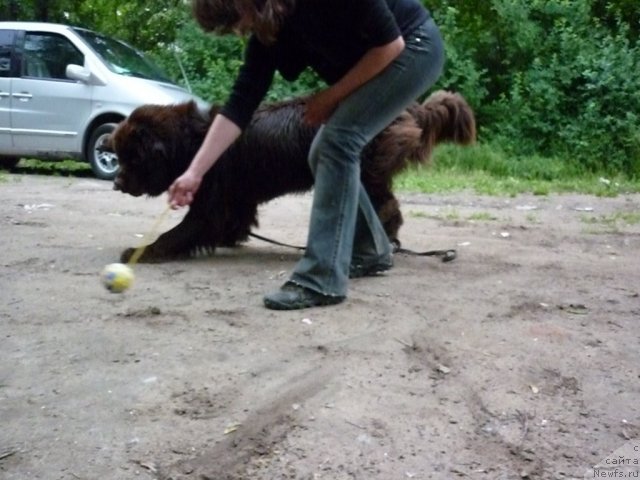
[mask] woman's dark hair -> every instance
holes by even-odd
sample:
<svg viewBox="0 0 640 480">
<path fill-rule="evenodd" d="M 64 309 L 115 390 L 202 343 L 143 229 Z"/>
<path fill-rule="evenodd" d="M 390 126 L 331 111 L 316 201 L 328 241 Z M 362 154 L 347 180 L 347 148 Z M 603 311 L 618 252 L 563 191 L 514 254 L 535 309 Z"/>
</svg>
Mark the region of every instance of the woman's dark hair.
<svg viewBox="0 0 640 480">
<path fill-rule="evenodd" d="M 295 0 L 192 0 L 192 8 L 194 17 L 203 30 L 219 34 L 231 33 L 246 13 L 252 18 L 252 30 L 260 41 L 265 44 L 270 44 L 275 41 L 277 34 L 285 19 L 295 8 Z"/>
</svg>

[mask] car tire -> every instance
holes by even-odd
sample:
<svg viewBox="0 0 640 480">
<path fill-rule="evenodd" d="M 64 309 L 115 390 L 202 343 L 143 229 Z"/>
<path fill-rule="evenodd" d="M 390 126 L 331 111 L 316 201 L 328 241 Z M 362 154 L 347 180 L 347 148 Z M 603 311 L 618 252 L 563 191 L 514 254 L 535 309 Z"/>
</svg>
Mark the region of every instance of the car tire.
<svg viewBox="0 0 640 480">
<path fill-rule="evenodd" d="M 95 176 L 100 179 L 107 180 L 113 180 L 117 174 L 118 166 L 117 157 L 115 153 L 102 151 L 100 147 L 109 135 L 113 132 L 116 127 L 117 123 L 105 123 L 96 128 L 92 133 L 87 148 L 87 159 Z"/>
<path fill-rule="evenodd" d="M 10 170 L 16 167 L 20 159 L 20 157 L 8 156 L 0 156 L 0 168 Z"/>
</svg>

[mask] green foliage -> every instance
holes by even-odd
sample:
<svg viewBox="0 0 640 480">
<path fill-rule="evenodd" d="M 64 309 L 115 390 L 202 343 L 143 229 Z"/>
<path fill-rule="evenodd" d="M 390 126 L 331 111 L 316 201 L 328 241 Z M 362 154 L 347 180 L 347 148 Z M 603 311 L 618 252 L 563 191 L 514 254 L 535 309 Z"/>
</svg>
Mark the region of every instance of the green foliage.
<svg viewBox="0 0 640 480">
<path fill-rule="evenodd" d="M 28 1 L 16 0 L 0 0 L 0 21 L 19 20 L 24 21 L 31 20 L 55 22 L 59 21 L 63 21 L 65 9 L 72 4 L 71 0 L 51 0 L 47 1 L 41 0 L 32 0 Z"/>
<path fill-rule="evenodd" d="M 466 28 L 460 21 L 463 12 L 453 6 L 449 6 L 440 10 L 437 20 L 445 41 L 447 61 L 445 73 L 436 88 L 443 88 L 460 92 L 464 92 L 465 97 L 471 105 L 482 105 L 487 97 L 488 92 L 485 86 L 488 82 L 486 67 L 478 64 L 473 58 L 477 56 L 476 41 L 470 41 L 473 37 L 464 29 Z M 482 35 L 482 32 L 477 32 Z"/>
<path fill-rule="evenodd" d="M 182 24 L 189 20 L 190 13 L 186 5 L 182 2 L 174 0 L 138 0 L 123 2 L 116 0 L 93 0 L 75 3 L 75 8 L 68 13 L 69 22 L 104 32 L 129 43 L 146 52 L 165 48 L 173 43 L 174 39 Z"/>
<path fill-rule="evenodd" d="M 218 37 L 204 34 L 193 21 L 186 21 L 177 33 L 174 43 L 167 48 L 155 50 L 155 57 L 158 62 L 171 76 L 190 86 L 193 92 L 214 103 L 221 103 L 226 97 L 242 62 L 244 45 L 242 39 L 234 36 L 226 36 Z"/>
<path fill-rule="evenodd" d="M 456 86 L 470 101 L 476 110 L 482 140 L 490 142 L 515 155 L 535 155 L 568 158 L 588 171 L 622 172 L 633 177 L 640 176 L 640 77 L 630 72 L 640 71 L 640 48 L 637 41 L 637 31 L 624 21 L 625 1 L 607 2 L 592 0 L 493 0 L 484 2 L 441 1 L 434 10 L 446 38 L 449 63 L 442 84 Z M 606 23 L 601 22 L 593 13 L 603 9 L 607 12 Z"/>
<path fill-rule="evenodd" d="M 159 44 L 172 42 L 179 22 L 189 18 L 189 12 L 185 3 L 179 0 L 135 0 L 124 2 L 113 0 L 86 0 L 82 1 L 66 0 L 0 0 L 0 20 L 43 21 L 64 23 L 86 27 L 109 34 L 126 41 L 145 51 L 155 48 Z"/>
<path fill-rule="evenodd" d="M 599 19 L 612 31 L 616 31 L 620 25 L 624 25 L 628 32 L 628 38 L 638 40 L 640 37 L 640 11 L 637 0 L 594 0 L 593 13 L 595 17 Z"/>
</svg>

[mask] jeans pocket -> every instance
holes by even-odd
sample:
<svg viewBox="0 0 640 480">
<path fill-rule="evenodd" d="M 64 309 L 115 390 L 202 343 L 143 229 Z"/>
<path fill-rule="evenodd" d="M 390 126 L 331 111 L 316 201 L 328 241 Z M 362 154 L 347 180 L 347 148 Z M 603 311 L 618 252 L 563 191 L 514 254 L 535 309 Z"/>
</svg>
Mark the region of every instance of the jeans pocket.
<svg viewBox="0 0 640 480">
<path fill-rule="evenodd" d="M 405 48 L 418 52 L 433 52 L 443 48 L 442 38 L 439 30 L 434 21 L 430 19 L 417 28 L 405 37 Z"/>
</svg>

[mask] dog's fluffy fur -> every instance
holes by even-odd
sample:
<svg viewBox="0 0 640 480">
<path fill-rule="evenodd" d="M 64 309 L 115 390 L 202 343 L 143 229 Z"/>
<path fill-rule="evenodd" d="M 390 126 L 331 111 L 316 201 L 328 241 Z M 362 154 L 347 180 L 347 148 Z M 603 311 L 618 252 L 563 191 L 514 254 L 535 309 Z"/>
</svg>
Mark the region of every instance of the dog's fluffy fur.
<svg viewBox="0 0 640 480">
<path fill-rule="evenodd" d="M 201 249 L 212 251 L 219 246 L 230 247 L 247 240 L 252 227 L 258 225 L 257 212 L 258 205 L 285 194 L 308 191 L 314 184 L 306 158 L 317 129 L 302 122 L 304 99 L 298 99 L 261 107 L 241 136 L 206 175 L 185 217 L 177 226 L 163 234 L 145 249 L 139 260 L 143 262 L 159 262 L 184 258 Z M 361 178 L 390 239 L 395 240 L 403 220 L 397 200 L 392 191 L 392 177 L 411 164 L 428 162 L 435 145 L 442 142 L 466 144 L 475 141 L 476 129 L 473 112 L 462 96 L 456 93 L 437 91 L 422 104 L 416 103 L 407 108 L 398 118 L 367 145 L 362 156 Z M 207 114 L 199 112 L 195 104 L 191 102 L 172 106 L 146 105 L 138 108 L 119 125 L 107 142 L 106 149 L 114 151 L 118 157 L 120 168 L 114 183 L 115 189 L 134 196 L 146 195 L 157 196 L 165 192 L 174 180 L 185 170 L 201 144 L 213 118 L 219 108 L 214 106 Z M 129 248 L 122 253 L 120 261 L 127 262 L 135 249 Z"/>
</svg>

